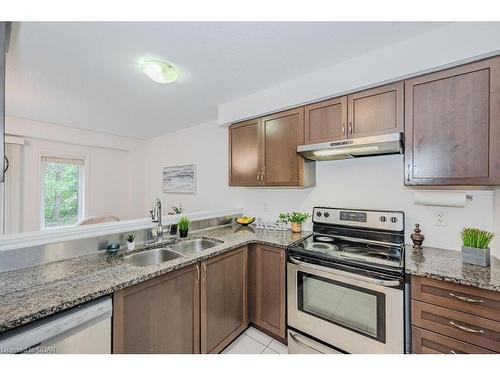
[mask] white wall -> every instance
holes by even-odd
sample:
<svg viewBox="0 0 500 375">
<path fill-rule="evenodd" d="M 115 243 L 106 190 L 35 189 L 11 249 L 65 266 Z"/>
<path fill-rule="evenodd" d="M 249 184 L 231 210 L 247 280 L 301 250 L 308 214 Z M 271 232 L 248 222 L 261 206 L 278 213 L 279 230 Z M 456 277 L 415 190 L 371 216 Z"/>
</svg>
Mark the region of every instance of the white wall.
<svg viewBox="0 0 500 375">
<path fill-rule="evenodd" d="M 463 22 L 451 24 L 368 53 L 330 67 L 255 93 L 220 105 L 218 109 L 218 123 L 224 124 L 295 106 L 324 98 L 342 95 L 347 92 L 357 91 L 363 88 L 396 80 L 464 60 L 469 60 L 478 56 L 496 54 L 500 51 L 500 23 L 486 23 Z"/>
<path fill-rule="evenodd" d="M 87 201 L 85 205 L 85 216 L 115 215 L 122 219 L 127 219 L 146 216 L 135 211 L 136 206 L 131 198 L 134 189 L 133 170 L 130 166 L 132 161 L 133 153 L 141 142 L 134 139 L 93 132 L 79 130 L 63 126 L 15 118 L 7 116 L 6 123 L 6 134 L 24 137 L 23 155 L 22 232 L 40 230 L 40 157 L 42 153 L 58 156 L 75 156 L 87 159 L 87 175 L 85 175 L 87 191 Z"/>
<path fill-rule="evenodd" d="M 466 208 L 444 208 L 413 205 L 413 190 L 404 186 L 404 168 L 402 156 L 396 155 L 350 160 L 323 162 L 317 163 L 317 187 L 306 189 L 232 188 L 228 187 L 227 129 L 212 122 L 153 139 L 146 142 L 145 146 L 147 150 L 146 195 L 145 207 L 149 205 L 156 196 L 161 197 L 163 204 L 169 206 L 179 201 L 184 203 L 187 211 L 218 209 L 233 207 L 244 207 L 247 214 L 264 217 L 269 220 L 275 220 L 280 212 L 292 210 L 301 210 L 310 212 L 313 206 L 320 205 L 346 208 L 400 210 L 406 213 L 407 242 L 416 222 L 420 224 L 426 238 L 425 245 L 460 250 L 459 232 L 463 226 L 475 226 L 493 231 L 493 191 L 469 191 L 473 196 L 473 201 L 467 203 Z M 193 195 L 165 194 L 161 193 L 161 171 L 163 166 L 183 164 L 195 163 L 197 167 L 197 194 Z M 444 211 L 448 217 L 448 225 L 444 227 L 434 225 L 435 214 L 439 211 Z M 500 193 L 496 194 L 500 201 Z"/>
<path fill-rule="evenodd" d="M 155 198 L 160 196 L 164 209 L 169 210 L 171 206 L 182 202 L 187 212 L 238 207 L 243 207 L 242 201 L 234 201 L 235 192 L 228 188 L 228 180 L 227 129 L 216 125 L 216 121 L 182 130 L 146 141 L 144 154 L 147 159 L 145 177 L 146 186 L 143 206 L 145 210 L 149 210 Z M 166 166 L 184 165 L 185 164 L 196 164 L 196 194 L 163 194 L 162 189 L 162 168 Z"/>
</svg>

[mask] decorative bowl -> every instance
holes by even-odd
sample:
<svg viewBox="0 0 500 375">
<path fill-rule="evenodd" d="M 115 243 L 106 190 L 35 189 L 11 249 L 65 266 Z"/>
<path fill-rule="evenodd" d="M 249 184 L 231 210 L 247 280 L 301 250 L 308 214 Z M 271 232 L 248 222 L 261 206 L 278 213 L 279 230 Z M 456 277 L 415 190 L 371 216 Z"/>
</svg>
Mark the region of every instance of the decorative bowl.
<svg viewBox="0 0 500 375">
<path fill-rule="evenodd" d="M 241 225 L 246 226 L 254 222 L 255 221 L 255 217 L 254 217 L 242 216 L 244 217 L 240 217 L 236 218 L 236 222 Z"/>
</svg>

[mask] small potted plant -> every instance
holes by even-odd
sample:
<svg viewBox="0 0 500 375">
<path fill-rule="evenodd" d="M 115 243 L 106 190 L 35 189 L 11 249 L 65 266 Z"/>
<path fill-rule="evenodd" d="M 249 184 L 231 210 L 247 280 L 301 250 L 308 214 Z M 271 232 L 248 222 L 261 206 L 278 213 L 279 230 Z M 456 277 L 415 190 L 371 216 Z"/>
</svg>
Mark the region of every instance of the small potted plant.
<svg viewBox="0 0 500 375">
<path fill-rule="evenodd" d="M 189 225 L 190 222 L 188 218 L 186 217 L 181 217 L 177 223 L 179 231 L 179 235 L 182 239 L 183 238 L 187 237 L 188 233 Z"/>
<path fill-rule="evenodd" d="M 127 245 L 127 249 L 130 251 L 135 249 L 135 241 L 136 235 L 134 234 L 130 234 L 126 237 Z"/>
<path fill-rule="evenodd" d="M 310 217 L 310 213 L 292 212 L 290 213 L 282 213 L 279 215 L 279 219 L 282 223 L 283 222 L 287 224 L 291 222 L 292 232 L 296 233 L 300 233 L 302 229 L 302 224 Z"/>
<path fill-rule="evenodd" d="M 490 243 L 495 235 L 493 233 L 475 228 L 463 228 L 461 235 L 463 244 L 462 249 L 462 261 L 466 263 L 478 265 L 485 267 L 490 266 Z"/>
<path fill-rule="evenodd" d="M 180 204 L 177 206 L 172 206 L 169 215 L 177 215 L 182 213 L 184 209 L 182 203 L 178 203 Z M 170 227 L 170 232 L 169 230 L 170 235 L 176 235 L 177 233 L 178 228 L 177 224 L 172 224 Z"/>
</svg>

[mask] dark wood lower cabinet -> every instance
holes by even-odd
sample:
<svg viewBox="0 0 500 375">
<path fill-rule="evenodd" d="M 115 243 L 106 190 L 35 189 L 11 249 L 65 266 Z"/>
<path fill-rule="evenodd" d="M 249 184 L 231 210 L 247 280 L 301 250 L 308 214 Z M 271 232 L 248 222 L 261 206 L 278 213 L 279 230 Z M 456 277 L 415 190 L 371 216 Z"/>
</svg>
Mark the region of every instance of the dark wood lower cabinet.
<svg viewBox="0 0 500 375">
<path fill-rule="evenodd" d="M 495 292 L 423 277 L 412 276 L 411 280 L 412 352 L 417 353 L 448 353 L 452 354 L 500 352 L 500 320 L 498 313 L 500 307 L 498 293 Z"/>
<path fill-rule="evenodd" d="M 412 351 L 416 354 L 494 354 L 494 352 L 477 346 L 436 333 L 415 327 L 412 327 Z"/>
<path fill-rule="evenodd" d="M 115 292 L 113 298 L 114 311 L 113 320 L 113 353 L 159 353 L 186 354 L 199 353 L 200 347 L 200 333 L 199 324 L 200 320 L 199 265 L 193 265 Z"/>
<path fill-rule="evenodd" d="M 250 244 L 249 249 L 245 246 L 167 274 L 115 292 L 113 296 L 114 311 L 113 320 L 113 353 L 163 353 L 167 354 L 190 353 L 219 353 L 247 328 L 250 321 L 263 331 L 284 342 L 286 341 L 285 282 L 285 249 Z"/>
<path fill-rule="evenodd" d="M 249 281 L 249 293 L 250 299 L 249 303 L 251 320 L 254 324 L 276 337 L 286 341 L 286 323 L 285 266 L 285 251 L 284 249 L 260 245 L 256 245 L 249 249 Z"/>
<path fill-rule="evenodd" d="M 246 246 L 201 262 L 201 353 L 218 353 L 243 332 L 248 325 L 247 308 L 247 250 Z"/>
</svg>

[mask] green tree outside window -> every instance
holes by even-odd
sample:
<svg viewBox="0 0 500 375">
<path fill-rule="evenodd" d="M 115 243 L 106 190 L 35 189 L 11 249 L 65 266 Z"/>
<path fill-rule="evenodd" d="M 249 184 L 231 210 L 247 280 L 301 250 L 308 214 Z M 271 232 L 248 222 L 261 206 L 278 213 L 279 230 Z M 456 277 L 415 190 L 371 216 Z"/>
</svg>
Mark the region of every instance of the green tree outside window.
<svg viewBox="0 0 500 375">
<path fill-rule="evenodd" d="M 45 227 L 51 227 L 73 225 L 77 223 L 79 218 L 78 208 L 79 208 L 79 180 L 80 167 L 77 165 L 47 162 L 45 164 L 45 208 L 44 212 L 45 222 Z"/>
</svg>

